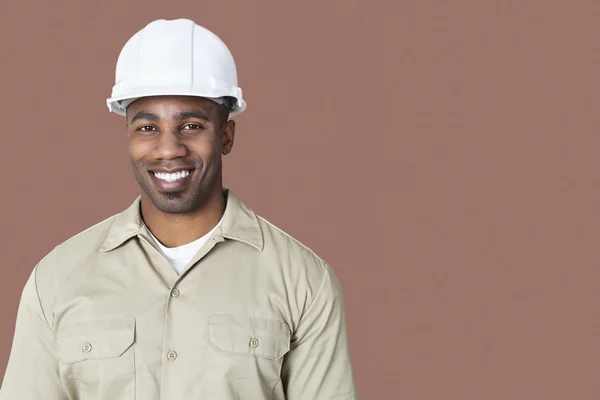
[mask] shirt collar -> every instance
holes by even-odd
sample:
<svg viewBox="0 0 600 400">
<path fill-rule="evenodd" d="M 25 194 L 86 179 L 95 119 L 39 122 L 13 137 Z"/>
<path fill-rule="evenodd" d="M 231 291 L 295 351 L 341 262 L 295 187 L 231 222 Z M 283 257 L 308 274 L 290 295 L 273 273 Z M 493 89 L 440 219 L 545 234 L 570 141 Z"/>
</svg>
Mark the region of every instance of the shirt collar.
<svg viewBox="0 0 600 400">
<path fill-rule="evenodd" d="M 245 243 L 254 247 L 258 250 L 262 250 L 264 243 L 262 232 L 257 216 L 254 211 L 248 207 L 234 194 L 228 189 L 224 189 L 224 193 L 226 200 L 226 205 L 224 214 L 220 225 L 213 235 L 219 235 L 227 239 L 236 240 Z M 105 239 L 99 251 L 108 252 L 120 246 L 128 240 L 134 237 L 141 235 L 145 230 L 140 210 L 141 196 L 138 196 L 129 207 L 122 212 L 116 215 Z"/>
</svg>

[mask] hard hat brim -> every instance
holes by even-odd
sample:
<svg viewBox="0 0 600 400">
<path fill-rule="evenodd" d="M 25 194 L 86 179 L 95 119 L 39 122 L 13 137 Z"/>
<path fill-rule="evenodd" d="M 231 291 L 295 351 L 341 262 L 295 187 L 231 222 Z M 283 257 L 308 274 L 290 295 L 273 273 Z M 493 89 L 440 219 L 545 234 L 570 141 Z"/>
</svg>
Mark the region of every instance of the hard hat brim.
<svg viewBox="0 0 600 400">
<path fill-rule="evenodd" d="M 153 91 L 144 90 L 137 93 L 130 93 L 126 95 L 117 96 L 113 96 L 107 99 L 106 102 L 109 111 L 122 116 L 126 116 L 126 107 L 122 106 L 121 102 L 128 100 L 127 106 L 132 102 L 143 97 L 164 96 L 184 96 L 201 97 L 209 99 L 213 99 L 228 96 L 236 99 L 236 101 L 229 113 L 229 118 L 241 114 L 246 108 L 246 103 L 241 97 L 241 89 L 237 88 L 239 92 L 234 95 L 230 93 L 220 93 L 207 91 L 202 93 L 196 91 L 182 90 L 165 90 L 161 89 Z"/>
</svg>

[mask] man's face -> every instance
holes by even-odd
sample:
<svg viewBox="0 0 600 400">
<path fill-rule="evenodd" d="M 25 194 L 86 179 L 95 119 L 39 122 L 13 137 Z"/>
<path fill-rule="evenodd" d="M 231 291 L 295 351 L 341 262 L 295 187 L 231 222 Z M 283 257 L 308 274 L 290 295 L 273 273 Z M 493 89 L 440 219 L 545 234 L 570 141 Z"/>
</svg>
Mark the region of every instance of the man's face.
<svg viewBox="0 0 600 400">
<path fill-rule="evenodd" d="M 234 121 L 227 121 L 227 112 L 224 107 L 210 100 L 198 97 L 176 96 L 157 96 L 142 98 L 132 103 L 127 110 L 127 125 L 130 156 L 134 174 L 142 190 L 142 198 L 147 197 L 158 210 L 168 213 L 188 213 L 199 209 L 216 190 L 221 191 L 221 154 L 226 155 L 231 151 L 235 130 Z"/>
</svg>

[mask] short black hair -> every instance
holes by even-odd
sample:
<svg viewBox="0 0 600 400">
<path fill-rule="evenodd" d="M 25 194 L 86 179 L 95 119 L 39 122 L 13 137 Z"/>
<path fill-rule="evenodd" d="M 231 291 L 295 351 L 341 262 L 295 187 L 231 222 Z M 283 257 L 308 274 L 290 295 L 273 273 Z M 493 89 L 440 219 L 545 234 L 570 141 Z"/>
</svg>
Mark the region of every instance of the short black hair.
<svg viewBox="0 0 600 400">
<path fill-rule="evenodd" d="M 235 98 L 234 97 L 226 96 L 224 97 L 223 98 L 223 105 L 230 111 L 232 111 L 237 102 Z"/>
</svg>

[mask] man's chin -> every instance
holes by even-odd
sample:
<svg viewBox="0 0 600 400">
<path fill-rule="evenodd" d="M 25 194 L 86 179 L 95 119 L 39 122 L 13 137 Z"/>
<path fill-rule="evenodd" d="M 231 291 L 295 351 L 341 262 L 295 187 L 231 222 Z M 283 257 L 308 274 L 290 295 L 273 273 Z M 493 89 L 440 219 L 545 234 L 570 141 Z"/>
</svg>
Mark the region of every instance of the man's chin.
<svg viewBox="0 0 600 400">
<path fill-rule="evenodd" d="M 181 200 L 183 197 L 183 192 L 176 191 L 174 192 L 165 192 L 160 194 L 162 198 L 163 198 L 168 201 L 172 201 Z"/>
<path fill-rule="evenodd" d="M 175 214 L 180 214 L 192 211 L 193 207 L 193 202 L 188 198 L 184 192 L 176 191 L 171 192 L 155 192 L 149 197 L 155 208 L 164 213 Z"/>
</svg>

